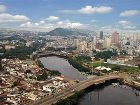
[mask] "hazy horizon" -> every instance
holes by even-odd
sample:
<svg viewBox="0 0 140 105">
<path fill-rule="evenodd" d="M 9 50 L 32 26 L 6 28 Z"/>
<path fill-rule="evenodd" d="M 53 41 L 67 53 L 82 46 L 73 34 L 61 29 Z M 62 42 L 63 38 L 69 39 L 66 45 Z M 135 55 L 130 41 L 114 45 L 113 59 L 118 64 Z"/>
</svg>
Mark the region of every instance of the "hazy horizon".
<svg viewBox="0 0 140 105">
<path fill-rule="evenodd" d="M 97 0 L 99 1 L 93 0 L 41 0 L 0 0 L 0 28 L 6 28 L 19 29 L 37 31 L 48 31 L 52 30 L 56 28 L 73 28 L 94 30 L 113 31 L 111 30 L 118 31 L 135 31 L 139 32 L 140 30 L 140 21 L 138 20 L 140 17 L 140 1 L 136 0 L 116 0 L 118 1 L 110 0 Z"/>
</svg>

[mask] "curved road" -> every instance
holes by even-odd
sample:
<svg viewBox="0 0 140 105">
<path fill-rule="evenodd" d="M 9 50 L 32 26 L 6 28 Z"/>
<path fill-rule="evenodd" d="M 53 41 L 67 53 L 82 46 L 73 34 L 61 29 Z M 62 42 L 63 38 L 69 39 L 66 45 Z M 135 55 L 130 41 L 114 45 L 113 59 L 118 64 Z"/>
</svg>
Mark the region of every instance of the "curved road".
<svg viewBox="0 0 140 105">
<path fill-rule="evenodd" d="M 95 77 L 82 81 L 71 87 L 69 87 L 69 88 L 54 95 L 49 96 L 42 99 L 41 99 L 29 104 L 30 105 L 51 105 L 57 102 L 58 100 L 67 98 L 68 97 L 72 95 L 77 91 L 83 90 L 84 89 L 90 86 L 96 84 L 94 85 L 98 84 L 103 83 L 108 80 L 117 79 L 124 79 L 124 76 L 119 75 L 115 75 L 111 74 L 113 75 L 108 75 L 97 77 Z"/>
</svg>

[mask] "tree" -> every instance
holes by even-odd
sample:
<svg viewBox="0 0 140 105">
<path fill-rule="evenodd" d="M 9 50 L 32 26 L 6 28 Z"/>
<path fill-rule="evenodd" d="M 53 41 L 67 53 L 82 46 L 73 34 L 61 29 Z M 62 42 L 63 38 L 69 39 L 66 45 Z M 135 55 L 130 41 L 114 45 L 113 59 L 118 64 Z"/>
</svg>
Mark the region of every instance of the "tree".
<svg viewBox="0 0 140 105">
<path fill-rule="evenodd" d="M 3 56 L 3 57 L 10 58 L 15 58 L 24 59 L 29 58 L 29 54 L 30 56 L 33 52 L 33 49 L 31 47 L 23 46 L 18 46 L 14 49 L 12 49 L 6 50 L 6 51 Z"/>
<path fill-rule="evenodd" d="M 0 71 L 3 71 L 2 62 L 0 58 Z"/>
<path fill-rule="evenodd" d="M 95 50 L 93 50 L 93 53 L 96 54 L 98 52 Z"/>
<path fill-rule="evenodd" d="M 120 55 L 127 55 L 128 53 L 127 54 L 126 50 L 121 50 L 120 53 Z"/>
<path fill-rule="evenodd" d="M 20 81 L 19 80 L 15 80 L 17 81 L 14 81 L 11 87 L 13 88 L 19 85 Z"/>
<path fill-rule="evenodd" d="M 82 56 L 77 56 L 76 59 L 78 61 L 82 61 L 87 62 L 91 61 L 91 57 L 84 55 L 80 55 Z"/>
<path fill-rule="evenodd" d="M 85 67 L 80 64 L 75 60 L 72 58 L 68 58 L 68 62 L 75 68 L 79 71 L 82 72 L 91 72 L 91 70 L 90 69 Z"/>
<path fill-rule="evenodd" d="M 45 81 L 48 77 L 48 73 L 44 70 L 42 74 L 37 76 L 37 80 L 40 81 Z"/>
<path fill-rule="evenodd" d="M 117 65 L 111 68 L 113 69 L 111 70 L 120 71 L 121 67 Z"/>
<path fill-rule="evenodd" d="M 48 70 L 50 75 L 53 76 L 61 76 L 61 73 L 58 71 L 52 70 Z"/>
<path fill-rule="evenodd" d="M 31 75 L 32 71 L 29 69 L 24 72 L 26 73 L 30 73 Z"/>
<path fill-rule="evenodd" d="M 100 61 L 100 59 L 96 57 L 94 58 L 96 61 Z"/>
<path fill-rule="evenodd" d="M 139 70 L 140 68 L 140 64 L 138 64 Z"/>
</svg>

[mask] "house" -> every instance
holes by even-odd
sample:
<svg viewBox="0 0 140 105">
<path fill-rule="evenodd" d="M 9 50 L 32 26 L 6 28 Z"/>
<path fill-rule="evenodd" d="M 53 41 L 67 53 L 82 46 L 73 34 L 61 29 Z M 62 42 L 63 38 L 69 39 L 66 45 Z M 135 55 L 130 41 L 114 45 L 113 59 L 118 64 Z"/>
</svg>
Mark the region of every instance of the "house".
<svg viewBox="0 0 140 105">
<path fill-rule="evenodd" d="M 55 79 L 62 80 L 64 80 L 64 76 L 59 76 L 55 77 Z"/>
<path fill-rule="evenodd" d="M 15 49 L 15 45 L 5 45 L 5 49 Z"/>
<path fill-rule="evenodd" d="M 107 67 L 109 68 L 103 66 L 99 66 L 95 68 L 95 70 L 102 71 L 102 70 L 111 71 L 111 68 Z"/>
</svg>

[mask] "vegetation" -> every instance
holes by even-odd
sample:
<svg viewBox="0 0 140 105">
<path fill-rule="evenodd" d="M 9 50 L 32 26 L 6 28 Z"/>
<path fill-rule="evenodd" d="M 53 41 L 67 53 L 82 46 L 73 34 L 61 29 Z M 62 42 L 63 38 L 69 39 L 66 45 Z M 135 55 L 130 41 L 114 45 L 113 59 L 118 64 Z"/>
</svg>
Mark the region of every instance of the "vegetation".
<svg viewBox="0 0 140 105">
<path fill-rule="evenodd" d="M 0 49 L 0 53 L 5 53 L 6 49 L 5 51 L 5 48 L 1 48 L 3 49 Z"/>
<path fill-rule="evenodd" d="M 82 90 L 78 92 L 77 92 L 73 95 L 65 99 L 61 100 L 60 100 L 55 104 L 53 105 L 77 105 L 78 103 L 78 99 L 82 96 L 83 96 L 85 92 L 86 91 Z"/>
<path fill-rule="evenodd" d="M 37 76 L 37 80 L 40 81 L 45 81 L 48 77 L 48 73 L 44 70 L 43 69 L 43 73 Z"/>
<path fill-rule="evenodd" d="M 14 40 L 21 40 L 22 38 L 21 39 L 19 35 L 15 35 L 8 37 L 2 39 L 5 40 L 11 41 Z"/>
<path fill-rule="evenodd" d="M 45 40 L 42 41 L 44 42 L 41 42 L 37 41 L 33 43 L 32 48 L 33 51 L 39 50 L 41 48 L 45 45 Z"/>
<path fill-rule="evenodd" d="M 140 71 L 139 67 L 132 67 L 124 65 L 111 64 L 102 62 L 100 61 L 94 61 L 96 62 L 92 62 L 88 63 L 90 68 L 93 68 L 91 67 L 95 68 L 99 66 L 103 66 L 111 68 L 113 72 L 114 71 L 125 72 L 132 74 L 140 72 Z"/>
<path fill-rule="evenodd" d="M 78 57 L 70 58 L 68 59 L 69 63 L 74 67 L 76 68 L 81 72 L 90 72 L 91 70 L 89 69 L 94 68 L 95 68 L 99 66 L 103 66 L 108 67 L 112 69 L 111 71 L 128 72 L 126 73 L 132 74 L 140 72 L 140 65 L 137 66 L 139 67 L 134 67 L 123 65 L 112 64 L 101 62 L 103 61 L 91 61 L 91 58 L 87 56 L 76 56 Z M 107 58 L 111 57 L 111 55 L 113 56 L 117 54 L 118 53 L 110 51 L 106 51 L 104 52 L 102 53 L 102 52 L 99 54 L 101 58 L 107 59 Z M 104 69 L 103 72 L 103 73 L 107 73 Z M 86 67 L 85 67 L 81 65 L 85 65 Z M 106 55 L 107 55 L 107 57 L 103 56 Z M 87 66 L 89 68 L 86 68 Z M 105 54 L 103 55 L 101 54 Z M 100 75 L 99 73 L 98 75 Z M 110 54 L 107 54 L 108 53 Z"/>
<path fill-rule="evenodd" d="M 91 51 L 95 54 L 98 52 L 95 50 Z"/>
<path fill-rule="evenodd" d="M 87 62 L 91 61 L 91 57 L 83 55 L 81 56 L 79 56 L 75 57 L 76 60 L 80 62 Z"/>
<path fill-rule="evenodd" d="M 21 36 L 15 35 L 12 36 L 5 39 L 11 41 L 15 41 L 16 39 L 16 46 L 17 44 L 16 48 L 12 49 L 7 49 L 9 50 L 4 49 L 4 46 L 1 50 L 0 48 L 0 53 L 4 54 L 2 56 L 2 57 L 7 58 L 14 58 L 25 59 L 29 58 L 32 53 L 37 50 L 38 50 L 44 46 L 45 44 L 46 39 L 42 38 L 38 38 L 38 40 L 33 43 L 32 46 L 28 47 L 26 45 L 26 40 L 22 38 L 19 37 Z"/>
<path fill-rule="evenodd" d="M 6 51 L 3 56 L 3 57 L 10 58 L 15 58 L 24 59 L 29 58 L 30 54 L 32 54 L 33 50 L 31 47 L 23 46 L 18 46 L 14 49 L 12 49 L 6 50 Z"/>
<path fill-rule="evenodd" d="M 55 51 L 55 48 L 53 47 L 48 47 L 47 50 L 50 51 Z"/>
<path fill-rule="evenodd" d="M 53 70 L 46 70 L 49 71 L 49 75 L 54 76 L 61 76 L 61 73 L 59 71 Z"/>
<path fill-rule="evenodd" d="M 47 79 L 46 76 L 47 78 L 49 73 L 50 76 L 60 76 L 62 74 L 58 71 L 52 70 L 44 69 L 42 74 L 37 76 L 37 80 L 41 81 L 42 80 L 46 80 Z M 40 62 L 42 61 L 38 60 L 36 62 L 39 67 L 44 68 L 44 65 Z M 48 74 L 46 72 L 47 70 Z"/>
<path fill-rule="evenodd" d="M 122 72 L 126 72 L 132 74 L 140 72 L 140 69 L 138 67 L 134 67 L 122 65 L 113 64 L 105 63 L 100 64 L 103 66 L 112 68 L 113 72 L 114 70 L 117 71 Z"/>
<path fill-rule="evenodd" d="M 112 57 L 112 56 L 116 56 L 117 54 L 118 53 L 114 50 L 115 51 L 105 51 L 96 53 L 95 57 L 98 58 L 104 59 L 106 61 L 108 61 L 106 60 Z"/>
<path fill-rule="evenodd" d="M 90 68 L 95 68 L 101 65 L 103 62 L 99 61 L 98 62 L 96 61 L 94 62 L 90 62 L 89 65 Z"/>
<path fill-rule="evenodd" d="M 75 59 L 71 58 L 68 58 L 69 63 L 75 68 L 77 69 L 81 72 L 90 72 L 91 70 L 90 69 L 85 67 L 78 63 Z"/>
<path fill-rule="evenodd" d="M 36 62 L 39 67 L 44 68 L 44 65 L 40 62 L 42 61 L 38 60 Z"/>
<path fill-rule="evenodd" d="M 66 51 L 64 50 L 71 51 L 76 50 L 76 47 L 71 47 L 64 49 L 66 48 L 60 48 L 48 47 L 47 50 L 50 51 L 60 51 L 58 52 L 62 51 Z"/>
<path fill-rule="evenodd" d="M 121 69 L 122 68 L 118 65 L 115 66 L 111 68 L 116 71 L 120 71 Z"/>
<path fill-rule="evenodd" d="M 140 68 L 140 64 L 138 64 L 139 70 Z"/>
<path fill-rule="evenodd" d="M 126 50 L 121 50 L 120 53 L 120 55 L 127 55 L 128 53 L 127 54 Z"/>
<path fill-rule="evenodd" d="M 75 35 L 81 35 L 86 36 L 87 34 L 87 33 L 79 31 L 80 30 L 75 30 L 62 28 L 57 28 L 47 33 L 48 35 L 55 36 L 65 36 L 63 37 L 73 35 L 77 36 Z"/>
<path fill-rule="evenodd" d="M 2 62 L 0 57 L 0 71 L 3 71 L 4 70 L 2 66 Z"/>
<path fill-rule="evenodd" d="M 102 76 L 102 73 L 101 72 L 97 72 L 95 73 L 94 74 L 94 75 L 101 76 Z"/>
<path fill-rule="evenodd" d="M 17 85 L 18 87 L 19 81 L 17 80 L 15 81 L 14 81 L 11 87 L 12 88 L 16 87 Z"/>
<path fill-rule="evenodd" d="M 49 76 L 60 76 L 62 74 L 58 71 L 49 70 L 45 69 L 47 70 L 44 69 L 41 74 L 37 75 L 37 80 L 40 81 L 44 81 L 49 78 L 47 77 Z"/>
</svg>

